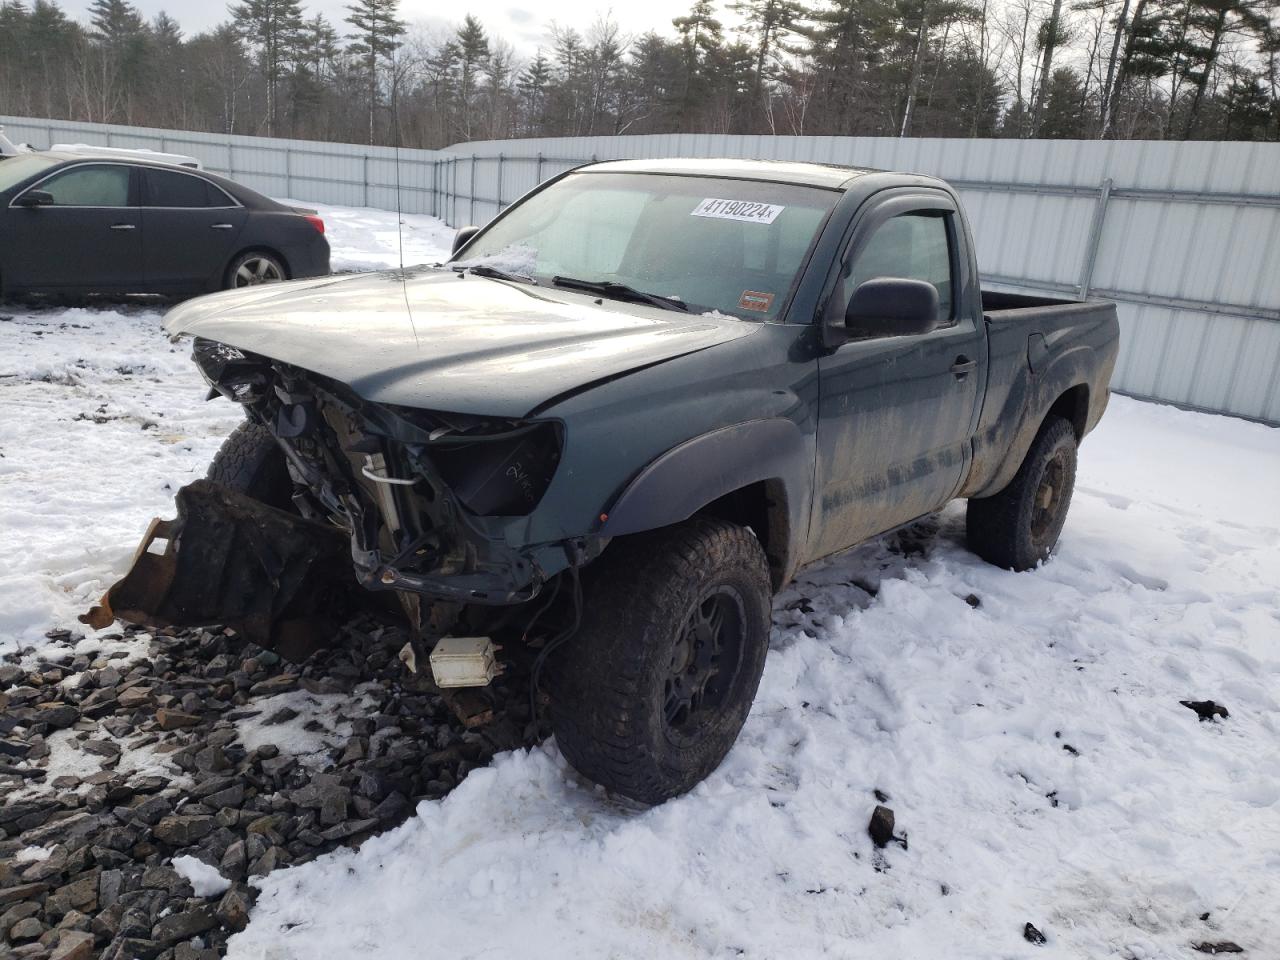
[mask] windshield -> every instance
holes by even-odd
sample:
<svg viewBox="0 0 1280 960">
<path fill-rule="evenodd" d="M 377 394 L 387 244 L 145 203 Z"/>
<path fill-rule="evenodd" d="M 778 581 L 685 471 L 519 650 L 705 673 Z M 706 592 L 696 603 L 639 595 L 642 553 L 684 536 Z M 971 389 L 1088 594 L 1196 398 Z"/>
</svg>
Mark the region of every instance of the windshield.
<svg viewBox="0 0 1280 960">
<path fill-rule="evenodd" d="M 61 161 L 36 154 L 26 154 L 9 158 L 0 164 L 0 192 L 5 191 Z"/>
<path fill-rule="evenodd" d="M 714 311 L 747 319 L 774 319 L 780 314 L 818 230 L 840 195 L 836 191 L 763 181 L 650 174 L 581 173 L 559 181 L 515 207 L 474 240 L 455 266 L 486 266 L 552 283 L 555 277 L 622 285 L 660 297 L 677 298 L 697 313 Z"/>
</svg>

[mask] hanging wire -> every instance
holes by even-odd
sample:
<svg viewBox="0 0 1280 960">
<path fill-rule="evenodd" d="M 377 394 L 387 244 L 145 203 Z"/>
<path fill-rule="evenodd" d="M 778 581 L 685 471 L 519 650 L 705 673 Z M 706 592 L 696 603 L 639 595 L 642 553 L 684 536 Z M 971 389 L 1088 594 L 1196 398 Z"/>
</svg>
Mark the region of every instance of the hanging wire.
<svg viewBox="0 0 1280 960">
<path fill-rule="evenodd" d="M 583 600 L 578 564 L 574 563 L 567 569 L 572 582 L 573 619 L 569 626 L 547 642 L 536 658 L 532 670 L 530 682 L 530 719 L 536 731 L 538 719 L 538 695 L 542 668 L 551 653 L 561 646 L 577 633 L 581 623 Z M 551 603 L 550 600 L 534 617 L 535 621 Z M 558 581 L 556 591 L 560 592 Z M 553 593 L 552 600 L 556 599 Z"/>
</svg>

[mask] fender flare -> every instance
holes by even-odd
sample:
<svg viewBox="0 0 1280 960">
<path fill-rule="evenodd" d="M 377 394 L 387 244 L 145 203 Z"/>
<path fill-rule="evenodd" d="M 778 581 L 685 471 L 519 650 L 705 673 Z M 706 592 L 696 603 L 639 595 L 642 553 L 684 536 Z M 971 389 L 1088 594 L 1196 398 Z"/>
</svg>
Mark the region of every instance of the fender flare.
<svg viewBox="0 0 1280 960">
<path fill-rule="evenodd" d="M 730 493 L 762 481 L 779 481 L 785 493 L 788 524 L 787 543 L 779 545 L 790 559 L 799 555 L 799 545 L 807 534 L 814 464 L 811 441 L 792 420 L 776 418 L 748 421 L 708 432 L 679 444 L 654 459 L 631 480 L 613 502 L 599 533 L 610 537 L 642 532 L 684 521 L 699 510 Z"/>
</svg>

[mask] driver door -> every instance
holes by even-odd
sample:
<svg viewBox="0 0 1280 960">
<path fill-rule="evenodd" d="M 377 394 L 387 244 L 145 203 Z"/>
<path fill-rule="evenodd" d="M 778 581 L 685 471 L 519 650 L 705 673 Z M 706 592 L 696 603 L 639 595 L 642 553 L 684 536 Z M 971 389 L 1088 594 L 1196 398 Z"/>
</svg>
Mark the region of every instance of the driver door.
<svg viewBox="0 0 1280 960">
<path fill-rule="evenodd" d="M 917 279 L 933 283 L 939 294 L 939 325 L 928 334 L 848 340 L 819 360 L 818 486 L 813 527 L 814 558 L 833 553 L 940 508 L 957 492 L 967 467 L 986 364 L 982 319 L 974 298 L 962 295 L 968 282 L 968 257 L 962 257 L 963 229 L 953 202 L 943 191 L 915 190 L 879 194 L 859 216 L 829 301 L 827 321 L 842 324 L 846 307 L 858 283 L 884 276 Z"/>
</svg>

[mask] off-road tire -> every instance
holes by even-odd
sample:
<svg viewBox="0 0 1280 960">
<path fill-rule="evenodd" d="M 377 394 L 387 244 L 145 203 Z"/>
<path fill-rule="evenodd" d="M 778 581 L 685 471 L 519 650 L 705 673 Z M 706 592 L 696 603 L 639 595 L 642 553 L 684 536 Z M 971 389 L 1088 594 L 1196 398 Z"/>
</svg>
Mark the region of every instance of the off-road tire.
<svg viewBox="0 0 1280 960">
<path fill-rule="evenodd" d="M 1017 473 L 1005 489 L 991 497 L 969 499 L 967 510 L 967 539 L 969 548 L 980 557 L 997 566 L 1018 571 L 1028 570 L 1045 561 L 1056 546 L 1068 513 L 1076 474 L 1078 440 L 1070 421 L 1053 415 L 1042 426 Z"/>
<path fill-rule="evenodd" d="M 561 751 L 579 774 L 641 804 L 656 804 L 689 791 L 718 767 L 739 735 L 755 695 L 767 652 L 771 620 L 771 591 L 767 560 L 760 544 L 748 529 L 720 520 L 697 518 L 677 526 L 619 539 L 584 574 L 585 603 L 580 630 L 553 659 L 551 722 Z M 679 685 L 696 671 L 707 678 L 696 705 L 672 709 L 690 689 Z M 711 667 L 696 663 L 704 648 L 721 650 Z M 740 638 L 732 643 L 726 639 L 740 621 Z M 707 625 L 719 610 L 719 628 Z M 677 667 L 677 656 L 688 656 L 688 662 Z M 718 638 L 704 645 L 701 638 Z"/>
<path fill-rule="evenodd" d="M 270 431 L 256 423 L 246 420 L 239 425 L 223 443 L 215 455 L 207 473 L 208 479 L 271 506 L 292 511 L 294 507 L 292 500 L 293 487 L 284 456 Z"/>
</svg>

